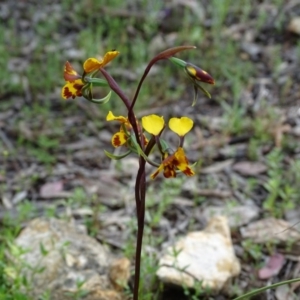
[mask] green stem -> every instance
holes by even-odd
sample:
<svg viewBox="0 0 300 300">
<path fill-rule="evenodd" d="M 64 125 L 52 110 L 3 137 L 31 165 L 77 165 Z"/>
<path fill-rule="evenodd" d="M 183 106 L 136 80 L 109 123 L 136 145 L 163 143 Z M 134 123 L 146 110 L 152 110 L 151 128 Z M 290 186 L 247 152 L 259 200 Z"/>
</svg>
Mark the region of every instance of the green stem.
<svg viewBox="0 0 300 300">
<path fill-rule="evenodd" d="M 265 291 L 269 289 L 274 288 L 279 286 L 296 282 L 300 281 L 300 278 L 295 278 L 297 279 L 293 279 L 284 281 L 267 286 L 265 286 L 261 288 L 254 290 L 245 294 L 233 299 L 234 300 L 248 299 L 250 297 Z"/>
</svg>

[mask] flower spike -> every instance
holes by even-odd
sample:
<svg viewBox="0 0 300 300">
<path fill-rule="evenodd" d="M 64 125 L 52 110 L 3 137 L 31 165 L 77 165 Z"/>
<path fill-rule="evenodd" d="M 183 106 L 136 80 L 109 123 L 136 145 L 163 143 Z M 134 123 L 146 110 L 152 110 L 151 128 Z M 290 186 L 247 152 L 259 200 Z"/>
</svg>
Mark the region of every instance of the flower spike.
<svg viewBox="0 0 300 300">
<path fill-rule="evenodd" d="M 162 171 L 164 171 L 164 177 L 168 178 L 172 177 L 176 177 L 176 169 L 178 169 L 182 172 L 187 176 L 192 176 L 195 174 L 194 172 L 188 164 L 188 160 L 185 155 L 184 151 L 182 147 L 179 147 L 174 154 L 170 155 L 170 156 L 166 153 L 164 153 L 162 162 L 155 172 L 149 176 L 153 179 L 155 179 L 158 174 Z"/>
</svg>

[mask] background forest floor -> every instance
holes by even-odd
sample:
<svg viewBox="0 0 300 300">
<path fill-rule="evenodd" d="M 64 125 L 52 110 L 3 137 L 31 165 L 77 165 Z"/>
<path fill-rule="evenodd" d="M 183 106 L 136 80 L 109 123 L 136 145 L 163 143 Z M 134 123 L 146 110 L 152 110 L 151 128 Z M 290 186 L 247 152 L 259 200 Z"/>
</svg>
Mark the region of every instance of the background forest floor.
<svg viewBox="0 0 300 300">
<path fill-rule="evenodd" d="M 198 49 L 179 54 L 180 58 L 190 61 L 213 75 L 217 85 L 207 87 L 213 98 L 209 99 L 200 94 L 196 105 L 192 108 L 193 88 L 177 68 L 167 62 L 158 63 L 144 85 L 138 104 L 138 117 L 148 113 L 159 113 L 167 117 L 187 115 L 195 120 L 193 132 L 188 137 L 186 151 L 191 162 L 198 161 L 196 177 L 187 180 L 181 176 L 175 179 L 149 181 L 142 274 L 152 274 L 154 278 L 160 252 L 173 238 L 204 227 L 207 220 L 203 212 L 212 206 L 218 206 L 225 211 L 247 204 L 258 209 L 255 220 L 264 220 L 270 217 L 284 219 L 296 228 L 300 218 L 300 145 L 300 71 L 300 5 L 299 1 L 270 0 L 240 1 L 220 0 L 184 1 L 142 1 L 134 0 L 26 1 L 0 1 L 0 84 L 0 195 L 0 299 L 27 299 L 25 295 L 20 296 L 19 285 L 7 281 L 3 270 L 9 266 L 4 253 L 13 239 L 29 220 L 38 216 L 73 218 L 78 222 L 86 225 L 90 234 L 110 246 L 112 250 L 133 259 L 136 229 L 133 190 L 137 161 L 134 157 L 113 163 L 105 155 L 103 150 L 113 151 L 110 141 L 116 125 L 104 122 L 107 112 L 111 109 L 116 116 L 125 112 L 116 95 L 106 105 L 98 106 L 81 99 L 63 101 L 60 95 L 63 79 L 63 67 L 67 59 L 78 71 L 85 59 L 115 48 L 121 53 L 107 69 L 130 97 L 134 94 L 136 84 L 148 61 L 157 53 L 169 47 L 181 45 L 195 45 Z M 299 251 L 293 252 L 290 243 L 277 243 L 272 240 L 261 244 L 242 238 L 241 231 L 245 224 L 232 226 L 232 235 L 237 255 L 242 264 L 242 273 L 233 281 L 230 290 L 211 299 L 226 299 L 264 285 L 300 276 Z M 276 253 L 281 253 L 286 258 L 278 274 L 262 281 L 256 272 Z M 156 288 L 157 282 L 153 279 L 153 286 L 144 285 L 144 299 L 151 299 L 151 288 Z M 256 298 L 281 300 L 275 290 Z M 166 291 L 162 299 L 174 299 Z M 300 296 L 297 286 L 292 286 L 293 292 Z M 97 95 L 104 96 L 106 91 L 100 90 Z M 186 297 L 183 292 L 182 299 L 191 299 L 191 295 Z M 245 215 L 253 213 L 245 210 Z"/>
</svg>

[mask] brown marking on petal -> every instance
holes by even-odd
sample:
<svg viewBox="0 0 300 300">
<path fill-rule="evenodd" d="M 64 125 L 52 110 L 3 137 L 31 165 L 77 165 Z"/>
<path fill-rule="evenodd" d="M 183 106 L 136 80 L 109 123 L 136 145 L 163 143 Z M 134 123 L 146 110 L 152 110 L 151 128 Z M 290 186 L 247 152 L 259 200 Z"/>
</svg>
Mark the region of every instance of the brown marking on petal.
<svg viewBox="0 0 300 300">
<path fill-rule="evenodd" d="M 155 179 L 156 178 L 160 171 L 159 170 L 158 168 L 154 173 L 149 176 L 153 179 Z"/>
<path fill-rule="evenodd" d="M 81 76 L 72 74 L 64 73 L 64 77 L 65 81 L 71 82 L 75 82 L 74 81 L 81 78 Z"/>
<path fill-rule="evenodd" d="M 193 78 L 199 81 L 201 81 L 210 84 L 215 84 L 215 80 L 214 79 L 209 73 L 194 65 L 189 63 L 188 62 L 185 68 L 188 74 Z"/>
<path fill-rule="evenodd" d="M 193 170 L 192 170 L 188 165 L 184 171 L 181 171 L 187 176 L 193 176 L 195 174 Z"/>
<path fill-rule="evenodd" d="M 72 73 L 74 70 L 70 63 L 67 61 L 65 64 L 64 72 L 65 71 L 67 73 L 72 74 Z"/>
<path fill-rule="evenodd" d="M 175 167 L 171 165 L 169 166 L 164 168 L 164 177 L 167 178 L 172 178 L 176 177 L 176 172 L 174 168 Z"/>
<path fill-rule="evenodd" d="M 74 100 L 75 97 L 71 92 L 68 87 L 64 87 L 63 94 L 63 96 L 66 98 L 70 98 L 71 96 Z"/>
<path fill-rule="evenodd" d="M 174 153 L 173 155 L 167 156 L 166 156 L 162 162 L 162 164 L 165 166 L 169 166 L 167 165 L 173 164 L 173 160 L 175 159 Z M 168 155 L 166 152 L 165 155 Z"/>
<path fill-rule="evenodd" d="M 158 174 L 164 169 L 164 166 L 161 164 L 154 173 L 149 176 L 153 179 L 155 179 Z"/>
<path fill-rule="evenodd" d="M 76 90 L 76 96 L 82 96 L 82 89 L 83 85 L 81 84 L 74 84 L 73 86 Z"/>
<path fill-rule="evenodd" d="M 177 167 L 179 164 L 180 166 L 180 161 L 176 158 L 174 158 L 172 164 L 173 162 L 173 165 Z"/>
<path fill-rule="evenodd" d="M 114 135 L 112 143 L 114 147 L 120 147 L 121 146 L 121 142 L 120 137 L 119 135 Z"/>
<path fill-rule="evenodd" d="M 73 82 L 74 81 L 77 79 L 81 78 L 80 74 L 79 76 L 78 74 L 73 68 L 69 62 L 67 61 L 65 65 L 64 72 L 64 77 L 65 81 Z"/>
</svg>

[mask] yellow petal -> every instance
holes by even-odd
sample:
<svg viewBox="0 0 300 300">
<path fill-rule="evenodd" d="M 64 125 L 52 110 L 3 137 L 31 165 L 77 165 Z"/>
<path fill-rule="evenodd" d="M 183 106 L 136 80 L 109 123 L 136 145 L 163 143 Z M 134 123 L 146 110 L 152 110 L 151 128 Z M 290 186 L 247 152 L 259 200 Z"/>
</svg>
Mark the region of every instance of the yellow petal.
<svg viewBox="0 0 300 300">
<path fill-rule="evenodd" d="M 191 168 L 189 165 L 184 165 L 186 166 L 182 166 L 181 168 L 178 167 L 185 175 L 191 177 L 189 176 L 194 176 L 195 174 L 195 173 Z"/>
<path fill-rule="evenodd" d="M 115 120 L 115 117 L 111 111 L 109 111 L 107 116 L 106 119 L 108 121 L 110 121 Z"/>
<path fill-rule="evenodd" d="M 69 92 L 69 83 L 68 83 L 64 85 L 61 92 L 61 97 L 65 99 L 66 99 L 72 96 L 72 93 Z"/>
<path fill-rule="evenodd" d="M 160 172 L 164 169 L 164 165 L 162 164 L 161 164 L 154 173 L 150 175 L 151 179 L 155 179 Z"/>
<path fill-rule="evenodd" d="M 98 69 L 102 66 L 102 61 L 100 61 L 95 58 L 88 58 L 84 63 L 83 67 L 85 72 L 88 73 L 92 72 Z"/>
<path fill-rule="evenodd" d="M 187 117 L 182 117 L 180 118 L 171 118 L 169 121 L 169 125 L 170 129 L 181 137 L 188 133 L 192 128 L 193 126 L 193 120 Z"/>
<path fill-rule="evenodd" d="M 102 63 L 101 66 L 102 67 L 103 67 L 116 57 L 119 53 L 118 51 L 114 50 L 113 51 L 109 51 L 105 54 L 103 59 L 101 63 Z"/>
<path fill-rule="evenodd" d="M 185 155 L 183 148 L 179 147 L 175 153 L 174 155 L 176 159 L 174 161 L 174 165 L 176 161 L 176 167 L 181 171 L 187 176 L 192 176 L 195 174 L 194 172 L 188 164 L 188 160 Z"/>
<path fill-rule="evenodd" d="M 116 57 L 119 53 L 119 52 L 115 50 L 113 51 L 109 51 L 105 54 L 103 59 L 99 60 L 95 58 L 90 58 L 85 61 L 83 66 L 86 73 L 89 73 L 94 71 L 102 67 L 103 67 Z"/>
<path fill-rule="evenodd" d="M 121 116 L 115 116 L 110 110 L 106 118 L 107 121 L 112 121 L 116 120 L 121 122 L 122 123 L 126 123 L 128 122 L 128 118 Z"/>
<path fill-rule="evenodd" d="M 159 115 L 154 115 L 144 116 L 142 119 L 142 125 L 145 130 L 151 134 L 156 135 L 157 135 L 161 132 L 164 127 L 164 121 L 163 117 L 157 116 Z"/>
<path fill-rule="evenodd" d="M 61 96 L 65 99 L 72 97 L 73 99 L 77 96 L 82 96 L 81 89 L 82 91 L 83 83 L 81 79 L 78 79 L 73 82 L 67 82 L 62 89 Z"/>
<path fill-rule="evenodd" d="M 112 145 L 115 147 L 119 147 L 126 143 L 127 139 L 127 137 L 125 133 L 120 131 L 113 135 L 112 140 Z"/>
</svg>

